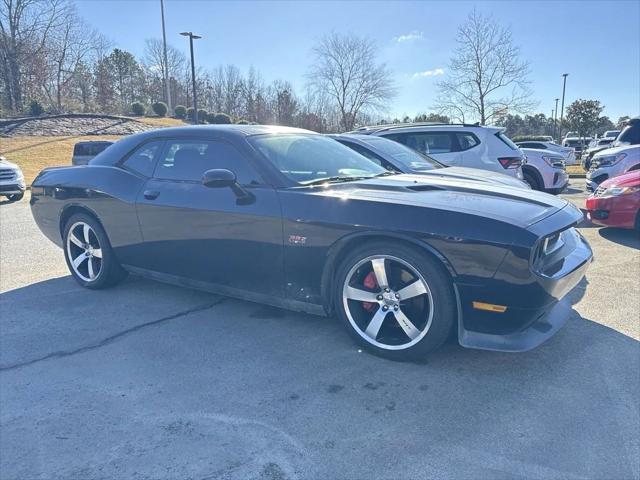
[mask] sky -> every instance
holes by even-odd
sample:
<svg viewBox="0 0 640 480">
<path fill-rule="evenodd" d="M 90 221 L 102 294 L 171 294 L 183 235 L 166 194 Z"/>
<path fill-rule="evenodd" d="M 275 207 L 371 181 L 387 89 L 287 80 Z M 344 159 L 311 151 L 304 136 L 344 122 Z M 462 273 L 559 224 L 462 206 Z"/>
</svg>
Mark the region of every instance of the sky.
<svg viewBox="0 0 640 480">
<path fill-rule="evenodd" d="M 456 44 L 456 30 L 473 8 L 511 29 L 515 43 L 520 47 L 522 59 L 530 62 L 534 100 L 539 102 L 536 110 L 549 116 L 555 105 L 554 99 L 562 96 L 562 73 L 568 73 L 565 106 L 579 98 L 600 100 L 605 106 L 604 114 L 615 120 L 624 115 L 637 116 L 640 112 L 640 0 L 618 1 L 390 1 L 300 1 L 294 2 L 256 1 L 207 1 L 165 0 L 165 17 L 168 43 L 188 53 L 188 39 L 178 35 L 183 31 L 191 31 L 204 37 L 195 43 L 196 65 L 211 68 L 221 64 L 236 64 L 244 73 L 253 65 L 268 82 L 277 79 L 289 80 L 300 93 L 307 79 L 305 75 L 313 59 L 310 51 L 322 36 L 332 32 L 343 33 L 350 32 L 370 38 L 376 43 L 380 61 L 385 63 L 393 73 L 398 93 L 387 113 L 391 118 L 431 111 L 437 93 L 436 82 L 447 73 L 449 61 Z M 161 38 L 160 0 L 76 0 L 81 17 L 106 36 L 118 47 L 142 57 L 146 38 Z"/>
</svg>

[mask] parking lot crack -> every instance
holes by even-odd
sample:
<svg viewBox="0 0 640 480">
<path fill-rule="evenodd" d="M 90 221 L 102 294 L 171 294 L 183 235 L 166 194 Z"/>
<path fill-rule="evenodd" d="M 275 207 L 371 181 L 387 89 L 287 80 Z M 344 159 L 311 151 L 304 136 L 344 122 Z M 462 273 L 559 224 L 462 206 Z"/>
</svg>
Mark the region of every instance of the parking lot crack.
<svg viewBox="0 0 640 480">
<path fill-rule="evenodd" d="M 14 370 L 52 359 L 64 358 L 104 347 L 124 337 L 128 336 L 141 330 L 193 314 L 207 310 L 219 305 L 227 299 L 221 298 L 214 302 L 202 305 L 151 321 L 137 325 L 109 336 L 95 343 L 71 350 L 65 350 L 53 352 L 43 356 L 23 362 L 0 366 L 0 372 Z"/>
</svg>

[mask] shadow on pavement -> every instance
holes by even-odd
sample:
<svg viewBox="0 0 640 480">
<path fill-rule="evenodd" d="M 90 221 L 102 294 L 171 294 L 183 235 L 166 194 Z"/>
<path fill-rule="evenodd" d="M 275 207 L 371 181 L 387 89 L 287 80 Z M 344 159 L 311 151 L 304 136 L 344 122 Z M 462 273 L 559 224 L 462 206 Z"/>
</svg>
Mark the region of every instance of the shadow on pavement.
<svg viewBox="0 0 640 480">
<path fill-rule="evenodd" d="M 640 249 L 640 235 L 637 230 L 625 229 L 621 229 L 606 227 L 608 228 L 601 228 L 598 233 L 604 238 L 618 244 L 636 249 Z"/>
<path fill-rule="evenodd" d="M 73 478 L 123 477 L 244 479 L 249 478 L 637 478 L 639 342 L 612 329 L 580 316 L 575 310 L 565 328 L 541 347 L 521 355 L 468 350 L 449 344 L 431 355 L 423 365 L 392 362 L 360 352 L 336 320 L 304 315 L 209 295 L 133 278 L 109 291 L 95 292 L 82 289 L 66 276 L 1 294 L 3 313 L 9 308 L 15 315 L 2 317 L 4 363 L 59 351 L 73 352 L 0 373 L 3 434 L 0 450 L 0 468 L 8 478 L 60 477 Z M 570 296 L 573 304 L 583 297 L 588 283 L 585 279 Z"/>
</svg>

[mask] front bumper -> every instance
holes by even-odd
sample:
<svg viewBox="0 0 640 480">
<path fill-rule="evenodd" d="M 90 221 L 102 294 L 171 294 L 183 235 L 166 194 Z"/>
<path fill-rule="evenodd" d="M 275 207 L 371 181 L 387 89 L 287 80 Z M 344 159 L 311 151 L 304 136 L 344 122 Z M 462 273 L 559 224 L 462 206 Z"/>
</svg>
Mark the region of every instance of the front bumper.
<svg viewBox="0 0 640 480">
<path fill-rule="evenodd" d="M 591 196 L 586 200 L 587 218 L 593 223 L 599 225 L 608 227 L 629 228 L 634 228 L 637 212 L 637 207 L 627 202 L 628 199 L 621 197 L 601 197 Z"/>
<path fill-rule="evenodd" d="M 522 308 L 515 306 L 508 306 L 504 312 L 485 312 L 472 309 L 470 300 L 477 296 L 478 289 L 462 288 L 456 287 L 460 315 L 458 321 L 458 340 L 461 346 L 469 348 L 509 352 L 522 352 L 530 350 L 540 345 L 556 333 L 565 323 L 571 312 L 571 306 L 566 297 L 582 280 L 593 258 L 592 250 L 582 236 L 578 235 L 579 239 L 575 249 L 557 264 L 547 274 L 533 273 L 534 282 L 527 287 L 532 296 L 540 296 L 551 300 L 541 305 Z"/>
<path fill-rule="evenodd" d="M 26 189 L 26 185 L 22 183 L 11 183 L 9 184 L 0 184 L 0 195 L 8 195 L 19 194 L 23 193 Z"/>
</svg>

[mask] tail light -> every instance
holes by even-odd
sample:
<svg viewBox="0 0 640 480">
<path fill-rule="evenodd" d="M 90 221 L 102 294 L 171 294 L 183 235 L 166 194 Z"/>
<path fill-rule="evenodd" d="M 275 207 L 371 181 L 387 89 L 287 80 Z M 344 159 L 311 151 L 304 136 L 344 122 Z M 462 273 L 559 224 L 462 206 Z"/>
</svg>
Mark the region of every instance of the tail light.
<svg viewBox="0 0 640 480">
<path fill-rule="evenodd" d="M 498 160 L 504 169 L 516 168 L 520 167 L 522 165 L 523 161 L 522 157 L 518 156 L 519 157 L 502 157 L 498 158 Z"/>
</svg>

